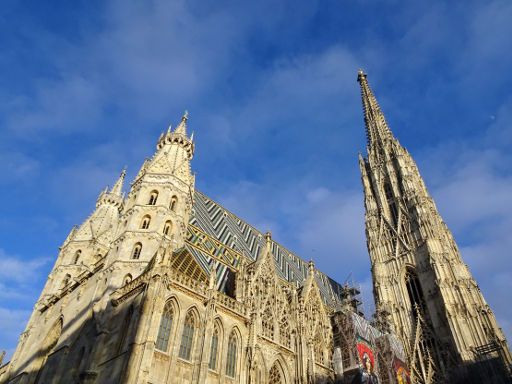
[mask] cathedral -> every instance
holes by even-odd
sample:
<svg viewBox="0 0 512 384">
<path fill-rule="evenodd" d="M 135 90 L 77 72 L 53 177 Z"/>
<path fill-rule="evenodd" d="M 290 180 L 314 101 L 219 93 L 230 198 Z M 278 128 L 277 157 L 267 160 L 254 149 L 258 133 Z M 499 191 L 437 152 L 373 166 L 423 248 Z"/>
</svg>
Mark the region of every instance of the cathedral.
<svg viewBox="0 0 512 384">
<path fill-rule="evenodd" d="M 123 171 L 117 181 L 99 194 L 94 211 L 81 225 L 73 228 L 59 249 L 58 256 L 10 362 L 0 367 L 0 383 L 59 383 L 244 384 L 511 383 L 511 355 L 504 336 L 460 254 L 453 237 L 440 216 L 411 156 L 392 134 L 367 80 L 366 73 L 358 72 L 367 136 L 367 156 L 359 158 L 364 194 L 367 245 L 371 262 L 376 314 L 369 320 L 359 310 L 358 289 L 338 283 L 272 238 L 271 232 L 263 233 L 196 189 L 191 163 L 196 148 L 192 137 L 187 133 L 188 115 L 184 115 L 175 129 L 170 128 L 158 138 L 155 154 L 143 163 L 125 196 Z"/>
</svg>

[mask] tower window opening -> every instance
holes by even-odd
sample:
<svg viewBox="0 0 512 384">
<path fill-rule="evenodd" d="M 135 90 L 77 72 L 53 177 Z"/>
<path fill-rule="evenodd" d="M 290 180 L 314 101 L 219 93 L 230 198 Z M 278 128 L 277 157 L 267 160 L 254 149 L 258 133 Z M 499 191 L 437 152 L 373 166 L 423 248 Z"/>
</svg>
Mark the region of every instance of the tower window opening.
<svg viewBox="0 0 512 384">
<path fill-rule="evenodd" d="M 141 229 L 148 229 L 151 221 L 151 217 L 149 215 L 145 215 L 147 216 L 144 216 L 142 221 L 141 224 Z"/>
<path fill-rule="evenodd" d="M 398 220 L 398 211 L 393 194 L 393 192 L 390 184 L 389 183 L 385 183 L 384 187 L 384 191 L 391 215 L 392 220 L 395 225 L 397 224 Z"/>
<path fill-rule="evenodd" d="M 175 196 L 172 196 L 169 208 L 170 208 L 171 211 L 176 211 L 177 202 L 178 202 L 177 196 L 173 195 Z"/>
<path fill-rule="evenodd" d="M 163 231 L 164 235 L 169 235 L 171 232 L 172 227 L 172 223 L 169 219 L 167 222 L 166 220 Z"/>
<path fill-rule="evenodd" d="M 136 243 L 133 249 L 132 254 L 132 259 L 139 259 L 141 253 L 142 245 L 141 243 Z"/>
<path fill-rule="evenodd" d="M 416 317 L 416 308 L 424 313 L 426 307 L 424 298 L 420 283 L 417 275 L 415 271 L 409 269 L 405 276 L 405 280 L 408 294 L 411 305 L 412 312 L 414 317 Z"/>
<path fill-rule="evenodd" d="M 79 260 L 81 256 L 81 252 L 82 252 L 81 250 L 77 250 L 75 253 L 74 257 L 73 264 L 78 264 Z"/>
<path fill-rule="evenodd" d="M 156 204 L 158 197 L 158 191 L 155 190 L 151 192 L 150 197 L 148 203 L 148 205 L 156 205 Z"/>
</svg>

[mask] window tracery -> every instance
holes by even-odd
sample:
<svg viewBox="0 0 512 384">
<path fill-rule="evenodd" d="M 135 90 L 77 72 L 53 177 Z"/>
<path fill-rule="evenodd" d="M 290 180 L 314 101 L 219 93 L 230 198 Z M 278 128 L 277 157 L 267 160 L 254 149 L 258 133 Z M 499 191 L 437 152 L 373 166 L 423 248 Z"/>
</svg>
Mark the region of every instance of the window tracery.
<svg viewBox="0 0 512 384">
<path fill-rule="evenodd" d="M 237 337 L 234 330 L 229 337 L 227 353 L 226 368 L 226 375 L 230 377 L 235 377 L 236 372 L 237 352 Z"/>
<path fill-rule="evenodd" d="M 281 344 L 282 344 L 288 348 L 291 348 L 291 336 L 289 323 L 285 314 L 282 318 L 280 324 L 280 340 Z"/>
<path fill-rule="evenodd" d="M 281 373 L 277 365 L 278 364 L 274 364 L 269 373 L 269 377 L 268 384 L 281 384 L 283 383 Z"/>
<path fill-rule="evenodd" d="M 189 312 L 186 317 L 182 335 L 181 343 L 179 353 L 179 357 L 186 360 L 190 360 L 191 356 L 192 349 L 194 336 L 196 325 L 195 318 L 192 312 Z"/>
<path fill-rule="evenodd" d="M 212 336 L 211 341 L 210 354 L 209 365 L 209 369 L 214 370 L 216 370 L 217 366 L 217 356 L 218 350 L 219 334 L 219 330 L 216 324 Z"/>
<path fill-rule="evenodd" d="M 263 313 L 262 320 L 262 325 L 263 335 L 271 339 L 274 339 L 274 322 L 272 310 L 271 311 L 270 305 L 267 305 Z"/>
<path fill-rule="evenodd" d="M 156 348 L 162 351 L 167 351 L 169 343 L 172 327 L 174 316 L 174 312 L 172 304 L 169 300 L 165 305 L 164 308 L 161 319 L 157 338 L 156 343 Z"/>
</svg>

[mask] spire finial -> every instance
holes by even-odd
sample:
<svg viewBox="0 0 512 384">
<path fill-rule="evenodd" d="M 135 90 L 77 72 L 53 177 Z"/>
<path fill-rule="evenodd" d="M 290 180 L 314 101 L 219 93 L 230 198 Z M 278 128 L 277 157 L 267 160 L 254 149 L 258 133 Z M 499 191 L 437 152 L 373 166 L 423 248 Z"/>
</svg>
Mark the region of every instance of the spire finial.
<svg viewBox="0 0 512 384">
<path fill-rule="evenodd" d="M 127 167 L 125 166 L 122 171 L 118 179 L 112 188 L 110 192 L 110 193 L 114 194 L 121 197 L 123 185 L 126 174 L 126 171 Z"/>
<path fill-rule="evenodd" d="M 186 135 L 186 130 L 188 118 L 188 114 L 189 115 L 187 110 L 185 110 L 185 111 L 178 126 L 175 131 L 175 133 L 180 134 Z"/>
<path fill-rule="evenodd" d="M 357 79 L 359 83 L 360 81 L 361 83 L 362 79 L 366 79 L 367 75 L 364 71 L 364 70 L 360 68 L 358 71 L 358 75 Z"/>
</svg>

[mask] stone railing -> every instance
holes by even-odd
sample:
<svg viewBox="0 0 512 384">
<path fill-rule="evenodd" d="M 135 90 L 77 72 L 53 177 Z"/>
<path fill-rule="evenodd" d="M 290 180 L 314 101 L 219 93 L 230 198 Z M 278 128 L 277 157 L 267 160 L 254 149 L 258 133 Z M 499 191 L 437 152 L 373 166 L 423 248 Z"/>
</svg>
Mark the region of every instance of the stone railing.
<svg viewBox="0 0 512 384">
<path fill-rule="evenodd" d="M 217 296 L 216 297 L 219 304 L 241 315 L 245 316 L 246 314 L 246 308 L 244 304 L 226 295 L 221 292 L 217 292 Z"/>
<path fill-rule="evenodd" d="M 174 268 L 172 272 L 171 278 L 174 282 L 187 288 L 203 296 L 206 294 L 206 284 L 201 281 L 199 281 L 181 272 Z"/>
</svg>

